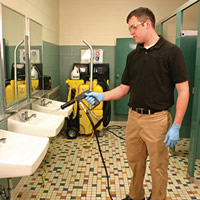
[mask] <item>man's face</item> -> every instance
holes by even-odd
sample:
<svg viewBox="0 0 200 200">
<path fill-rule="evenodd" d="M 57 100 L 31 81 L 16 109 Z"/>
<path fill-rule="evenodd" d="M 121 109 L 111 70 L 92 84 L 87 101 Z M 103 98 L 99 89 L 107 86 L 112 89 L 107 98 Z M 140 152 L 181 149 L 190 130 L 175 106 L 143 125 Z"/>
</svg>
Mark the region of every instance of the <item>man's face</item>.
<svg viewBox="0 0 200 200">
<path fill-rule="evenodd" d="M 132 16 L 129 20 L 128 24 L 130 33 L 133 37 L 137 44 L 138 43 L 144 43 L 145 41 L 146 36 L 145 38 L 146 31 L 145 24 L 146 21 L 140 21 L 136 18 L 138 17 Z"/>
</svg>

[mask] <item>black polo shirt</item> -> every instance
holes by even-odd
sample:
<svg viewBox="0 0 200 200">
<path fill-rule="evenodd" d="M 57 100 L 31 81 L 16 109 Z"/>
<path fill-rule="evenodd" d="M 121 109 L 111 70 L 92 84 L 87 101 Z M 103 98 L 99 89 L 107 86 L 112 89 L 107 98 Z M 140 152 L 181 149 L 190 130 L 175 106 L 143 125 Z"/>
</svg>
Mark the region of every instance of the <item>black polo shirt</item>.
<svg viewBox="0 0 200 200">
<path fill-rule="evenodd" d="M 180 49 L 175 45 L 166 40 L 161 36 L 159 40 L 155 45 L 148 49 L 144 49 L 143 44 L 138 44 L 135 50 L 129 53 L 127 57 L 126 66 L 122 78 L 121 83 L 130 86 L 130 98 L 128 103 L 129 107 L 137 108 L 152 109 L 156 110 L 169 109 L 174 103 L 174 88 L 176 83 L 180 83 L 188 80 L 188 75 L 183 55 Z"/>
</svg>

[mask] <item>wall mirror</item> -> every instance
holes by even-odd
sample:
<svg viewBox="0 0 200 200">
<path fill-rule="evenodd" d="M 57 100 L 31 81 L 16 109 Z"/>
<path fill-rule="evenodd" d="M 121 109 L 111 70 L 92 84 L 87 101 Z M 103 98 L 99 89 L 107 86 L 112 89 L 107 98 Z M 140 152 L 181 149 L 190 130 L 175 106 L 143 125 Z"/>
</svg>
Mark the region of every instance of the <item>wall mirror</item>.
<svg viewBox="0 0 200 200">
<path fill-rule="evenodd" d="M 31 19 L 28 19 L 28 24 L 29 28 L 28 32 L 29 48 L 29 57 L 30 81 L 31 79 L 30 84 L 30 92 L 32 97 L 37 94 L 41 90 L 43 90 L 43 57 L 42 50 L 43 52 L 42 43 L 42 25 L 38 23 Z"/>
<path fill-rule="evenodd" d="M 3 75 L 1 83 L 5 85 L 4 90 L 4 107 L 7 108 L 15 104 L 21 100 L 23 100 L 27 97 L 26 80 L 26 76 L 25 53 L 25 16 L 1 4 L 0 5 L 1 26 L 1 31 L 2 31 L 0 40 L 1 44 L 1 64 Z"/>
</svg>

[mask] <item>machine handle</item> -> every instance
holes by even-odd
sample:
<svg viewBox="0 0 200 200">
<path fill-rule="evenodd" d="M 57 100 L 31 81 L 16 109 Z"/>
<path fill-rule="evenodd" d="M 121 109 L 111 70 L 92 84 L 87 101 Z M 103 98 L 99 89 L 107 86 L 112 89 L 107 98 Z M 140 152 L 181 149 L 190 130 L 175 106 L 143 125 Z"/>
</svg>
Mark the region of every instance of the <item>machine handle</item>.
<svg viewBox="0 0 200 200">
<path fill-rule="evenodd" d="M 85 93 L 86 94 L 87 93 L 91 93 L 91 91 L 89 90 L 87 90 L 85 91 L 79 95 L 75 98 L 78 102 L 79 101 L 86 97 Z M 100 104 L 100 102 L 94 97 L 93 97 L 95 101 L 94 107 L 92 108 L 94 108 Z"/>
<path fill-rule="evenodd" d="M 65 103 L 66 104 L 61 105 L 61 109 L 64 109 L 69 106 L 73 104 L 77 101 L 78 102 L 85 98 L 87 96 L 84 94 L 92 92 L 88 90 L 87 90 L 83 92 L 79 95 L 75 97 L 76 98 L 70 101 Z M 93 97 L 95 100 L 94 108 L 95 107 L 98 105 L 99 105 L 100 102 L 94 97 Z"/>
<path fill-rule="evenodd" d="M 66 104 L 61 105 L 61 109 L 64 109 L 69 106 L 75 103 L 75 99 L 74 99 L 70 101 L 65 103 Z"/>
</svg>

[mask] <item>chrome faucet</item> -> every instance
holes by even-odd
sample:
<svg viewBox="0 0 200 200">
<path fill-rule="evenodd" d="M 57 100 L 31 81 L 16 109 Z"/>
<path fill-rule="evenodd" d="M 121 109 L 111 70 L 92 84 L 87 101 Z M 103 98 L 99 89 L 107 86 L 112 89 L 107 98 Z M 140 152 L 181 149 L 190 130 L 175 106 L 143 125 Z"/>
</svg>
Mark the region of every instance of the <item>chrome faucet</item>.
<svg viewBox="0 0 200 200">
<path fill-rule="evenodd" d="M 47 101 L 49 102 L 45 103 L 45 99 L 42 99 L 40 103 L 42 107 L 43 106 L 47 106 L 47 105 L 52 103 L 52 101 Z"/>
<path fill-rule="evenodd" d="M 47 105 L 52 103 L 52 101 L 48 101 L 45 105 L 46 107 Z"/>
<path fill-rule="evenodd" d="M 0 138 L 0 143 L 6 143 L 6 138 Z"/>
<path fill-rule="evenodd" d="M 40 103 L 42 105 L 40 106 L 45 106 L 45 99 L 42 99 Z"/>
<path fill-rule="evenodd" d="M 33 115 L 28 116 L 28 111 L 25 111 L 25 112 L 21 114 L 21 119 L 23 122 L 27 121 L 33 117 L 36 117 L 36 114 L 31 114 Z"/>
</svg>

